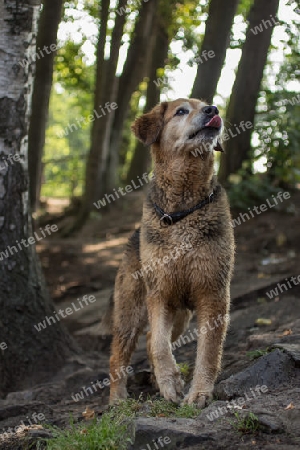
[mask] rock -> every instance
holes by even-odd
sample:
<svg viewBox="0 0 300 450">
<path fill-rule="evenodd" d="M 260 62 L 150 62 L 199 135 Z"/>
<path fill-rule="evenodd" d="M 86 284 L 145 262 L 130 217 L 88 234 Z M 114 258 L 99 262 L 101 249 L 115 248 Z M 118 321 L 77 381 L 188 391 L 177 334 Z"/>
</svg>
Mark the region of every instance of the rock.
<svg viewBox="0 0 300 450">
<path fill-rule="evenodd" d="M 129 450 L 148 450 L 158 448 L 166 448 L 167 450 L 184 449 L 187 447 L 205 443 L 209 447 L 210 445 L 216 438 L 212 432 L 209 433 L 204 431 L 203 427 L 199 427 L 196 420 L 192 419 L 180 419 L 158 418 L 138 418 L 135 422 L 135 433 L 134 442 L 129 446 Z M 156 442 L 157 447 L 154 446 Z"/>
<path fill-rule="evenodd" d="M 258 418 L 259 425 L 260 423 L 260 428 L 265 432 L 273 433 L 275 432 L 280 433 L 284 431 L 283 421 L 276 414 L 266 410 L 258 410 L 254 408 L 250 411 Z"/>
<path fill-rule="evenodd" d="M 215 394 L 220 399 L 230 399 L 238 396 L 247 398 L 247 395 L 254 397 L 253 390 L 256 386 L 266 386 L 268 391 L 281 387 L 290 381 L 295 365 L 292 359 L 286 354 L 277 349 L 274 351 L 261 357 L 253 364 L 242 371 L 220 382 L 215 388 Z"/>
<path fill-rule="evenodd" d="M 300 366 L 300 344 L 299 344 L 279 343 L 278 344 L 274 344 L 273 348 L 280 348 L 284 350 L 294 361 L 295 363 L 295 365 L 298 369 Z"/>
</svg>

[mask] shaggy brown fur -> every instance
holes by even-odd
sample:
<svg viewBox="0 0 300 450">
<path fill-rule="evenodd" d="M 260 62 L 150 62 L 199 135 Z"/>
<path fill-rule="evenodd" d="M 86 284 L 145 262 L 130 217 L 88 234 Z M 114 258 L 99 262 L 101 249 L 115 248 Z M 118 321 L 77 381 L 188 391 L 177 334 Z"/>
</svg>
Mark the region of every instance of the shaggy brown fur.
<svg viewBox="0 0 300 450">
<path fill-rule="evenodd" d="M 110 369 L 112 375 L 120 373 L 121 367 L 128 365 L 139 335 L 149 321 L 150 329 L 147 338 L 149 356 L 160 392 L 167 400 L 178 402 L 182 398 L 183 386 L 179 370 L 171 351 L 171 341 L 176 340 L 188 325 L 192 310 L 197 314 L 198 339 L 195 369 L 191 388 L 182 402 L 190 404 L 194 403 L 202 408 L 211 397 L 215 380 L 220 368 L 223 342 L 226 332 L 230 302 L 230 282 L 234 258 L 234 240 L 228 202 L 224 189 L 220 188 L 214 174 L 214 150 L 220 149 L 218 140 L 221 130 L 221 120 L 215 107 L 207 108 L 207 104 L 195 99 L 180 99 L 159 104 L 150 112 L 137 119 L 132 126 L 133 131 L 140 140 L 151 147 L 154 166 L 154 176 L 150 183 L 148 195 L 144 205 L 141 226 L 131 237 L 116 278 L 114 297 L 114 331 Z M 209 196 L 215 188 L 216 195 L 212 201 L 174 224 L 163 226 L 154 204 L 169 213 L 184 211 L 193 207 Z M 114 377 L 110 393 L 110 403 L 127 397 L 126 376 Z M 132 276 L 143 268 L 143 276 Z"/>
</svg>

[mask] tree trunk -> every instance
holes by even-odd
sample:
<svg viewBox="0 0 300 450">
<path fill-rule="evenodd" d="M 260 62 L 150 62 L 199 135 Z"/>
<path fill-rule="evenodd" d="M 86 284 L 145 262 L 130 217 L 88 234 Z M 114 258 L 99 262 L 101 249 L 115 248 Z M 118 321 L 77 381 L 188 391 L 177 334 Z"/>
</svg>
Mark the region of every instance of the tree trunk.
<svg viewBox="0 0 300 450">
<path fill-rule="evenodd" d="M 102 188 L 98 193 L 99 198 L 105 192 L 112 190 L 116 185 L 118 181 L 118 173 L 119 153 L 123 127 L 129 109 L 130 101 L 132 95 L 145 75 L 145 68 L 149 62 L 149 55 L 151 55 L 151 43 L 149 46 L 149 41 L 154 33 L 155 18 L 158 5 L 158 0 L 152 0 L 149 2 L 143 2 L 139 14 L 131 40 L 123 70 L 119 80 L 117 101 L 118 107 L 115 114 L 112 127 L 109 156 L 109 162 L 108 167 L 102 167 L 102 172 L 105 177 L 106 182 Z"/>
<path fill-rule="evenodd" d="M 45 140 L 45 135 L 49 104 L 50 95 L 52 84 L 52 80 L 55 51 L 52 51 L 50 45 L 54 49 L 57 43 L 57 32 L 61 17 L 63 0 L 44 0 L 43 7 L 40 18 L 37 39 L 37 49 L 41 49 L 38 54 L 42 57 L 36 59 L 36 67 L 33 94 L 32 97 L 32 110 L 31 114 L 28 138 L 28 158 L 29 162 L 30 198 L 31 207 L 34 212 L 39 202 L 41 182 L 42 157 Z"/>
<path fill-rule="evenodd" d="M 156 85 L 154 82 L 157 78 L 157 70 L 164 67 L 168 55 L 168 51 L 170 40 L 164 24 L 160 20 L 157 24 L 157 29 L 149 74 L 149 80 L 147 88 L 147 93 L 146 104 L 144 110 L 146 112 L 148 111 L 158 103 L 160 99 L 160 93 L 161 87 Z M 136 180 L 138 175 L 139 176 L 145 172 L 148 172 L 150 168 L 151 160 L 149 151 L 139 140 L 136 145 L 127 176 L 127 184 L 132 180 Z"/>
<path fill-rule="evenodd" d="M 209 6 L 209 10 L 207 19 L 205 33 L 201 48 L 198 56 L 199 60 L 197 72 L 191 95 L 194 98 L 204 99 L 210 104 L 212 103 L 221 74 L 226 55 L 226 52 L 230 42 L 230 35 L 233 22 L 236 13 L 239 0 L 211 0 Z"/>
<path fill-rule="evenodd" d="M 30 109 L 33 80 L 31 66 L 25 65 L 26 57 L 30 60 L 35 52 L 35 42 L 40 0 L 24 0 L 21 4 L 17 2 L 0 2 L 0 53 L 1 57 L 0 70 L 0 114 L 1 118 L 0 137 L 0 152 L 2 163 L 0 174 L 0 306 L 1 310 L 0 331 L 1 360 L 0 369 L 0 377 L 1 393 L 19 389 L 43 380 L 58 369 L 75 350 L 76 346 L 60 323 L 56 323 L 38 332 L 33 325 L 43 320 L 46 315 L 53 316 L 54 306 L 48 297 L 35 250 L 34 241 L 42 239 L 42 230 L 33 237 L 29 211 L 27 166 L 28 146 L 28 120 Z"/>
<path fill-rule="evenodd" d="M 221 162 L 219 172 L 219 178 L 221 182 L 225 183 L 230 174 L 236 173 L 242 166 L 243 161 L 248 158 L 251 147 L 251 137 L 253 129 L 256 105 L 264 70 L 266 63 L 277 12 L 279 4 L 279 0 L 255 0 L 249 14 L 249 23 L 243 48 L 242 54 L 227 111 L 227 122 L 234 128 L 236 124 L 239 127 L 242 121 L 251 123 L 253 127 L 246 129 L 239 134 L 225 143 L 228 152 L 221 155 Z"/>
<path fill-rule="evenodd" d="M 93 204 L 97 199 L 97 187 L 102 183 L 101 176 L 101 168 L 106 161 L 108 152 L 109 137 L 110 137 L 109 131 L 113 118 L 114 111 L 108 112 L 100 118 L 96 118 L 93 122 L 91 138 L 91 145 L 86 166 L 84 195 L 81 210 L 73 229 L 80 228 L 88 216 Z M 97 59 L 97 71 L 95 101 L 94 109 L 96 110 L 98 115 L 100 115 L 100 105 L 114 102 L 116 95 L 116 79 L 115 75 L 116 71 L 123 30 L 126 18 L 125 14 L 116 14 L 115 24 L 111 40 L 110 57 L 108 61 L 104 63 L 104 60 Z M 97 57 L 100 58 L 104 55 L 104 33 L 108 17 L 108 10 L 110 2 L 106 0 L 102 4 L 102 16 L 101 25 L 106 21 L 104 28 L 101 26 L 100 30 Z M 119 0 L 117 7 L 118 10 L 124 10 L 128 0 Z M 101 71 L 104 67 L 107 75 L 102 79 Z"/>
</svg>

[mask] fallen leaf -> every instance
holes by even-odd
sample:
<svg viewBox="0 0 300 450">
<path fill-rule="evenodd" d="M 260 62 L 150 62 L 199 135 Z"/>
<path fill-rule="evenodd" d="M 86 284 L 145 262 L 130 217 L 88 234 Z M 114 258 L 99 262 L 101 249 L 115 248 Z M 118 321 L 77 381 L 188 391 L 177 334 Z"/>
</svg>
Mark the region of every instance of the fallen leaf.
<svg viewBox="0 0 300 450">
<path fill-rule="evenodd" d="M 80 432 L 80 434 L 87 434 L 88 432 L 88 430 L 86 429 L 82 429 Z"/>
<path fill-rule="evenodd" d="M 295 407 L 292 402 L 285 408 L 283 409 L 287 410 L 294 409 Z"/>
<path fill-rule="evenodd" d="M 258 318 L 255 322 L 257 325 L 271 325 L 272 323 L 271 319 Z"/>
<path fill-rule="evenodd" d="M 269 278 L 269 275 L 268 275 L 264 273 L 258 273 L 257 278 L 261 279 L 265 278 Z"/>
<path fill-rule="evenodd" d="M 285 234 L 283 233 L 279 233 L 276 237 L 276 243 L 278 247 L 285 245 L 287 241 L 287 238 Z"/>
<path fill-rule="evenodd" d="M 95 411 L 91 409 L 88 407 L 87 406 L 84 412 L 82 412 L 82 416 L 86 419 L 84 420 L 89 420 L 94 418 L 95 416 Z"/>
<path fill-rule="evenodd" d="M 286 330 L 281 334 L 277 336 L 280 337 L 287 336 L 292 334 L 292 330 L 290 329 Z"/>
</svg>

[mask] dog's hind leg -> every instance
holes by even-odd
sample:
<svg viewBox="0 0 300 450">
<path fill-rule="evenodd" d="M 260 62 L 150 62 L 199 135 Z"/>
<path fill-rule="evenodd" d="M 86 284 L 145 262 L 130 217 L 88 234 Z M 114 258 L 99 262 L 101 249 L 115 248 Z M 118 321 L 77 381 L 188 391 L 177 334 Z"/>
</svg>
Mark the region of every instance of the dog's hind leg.
<svg viewBox="0 0 300 450">
<path fill-rule="evenodd" d="M 138 234 L 137 231 L 129 241 L 129 245 L 125 254 L 116 278 L 114 297 L 113 330 L 113 334 L 112 349 L 110 361 L 110 375 L 111 379 L 110 394 L 110 405 L 120 399 L 125 399 L 127 395 L 126 385 L 128 372 L 128 366 L 139 336 L 147 324 L 148 320 L 145 299 L 145 287 L 143 278 L 141 272 L 141 267 L 137 250 L 137 244 Z"/>
<path fill-rule="evenodd" d="M 112 344 L 112 351 L 110 361 L 110 374 L 111 378 L 110 397 L 110 404 L 114 404 L 117 400 L 127 398 L 127 391 L 126 387 L 127 379 L 127 371 L 131 356 L 136 346 L 139 336 L 147 324 L 147 311 L 145 305 L 141 303 L 141 297 L 142 293 L 135 283 L 131 283 L 135 285 L 128 292 L 120 291 L 114 295 L 116 304 L 114 315 L 114 332 Z"/>
</svg>

